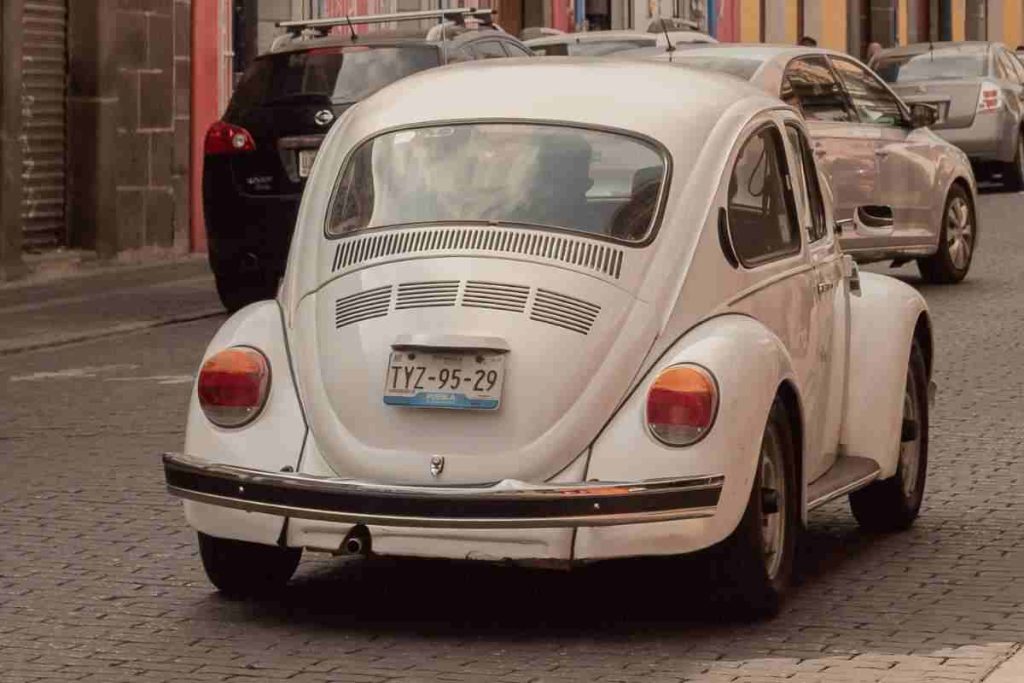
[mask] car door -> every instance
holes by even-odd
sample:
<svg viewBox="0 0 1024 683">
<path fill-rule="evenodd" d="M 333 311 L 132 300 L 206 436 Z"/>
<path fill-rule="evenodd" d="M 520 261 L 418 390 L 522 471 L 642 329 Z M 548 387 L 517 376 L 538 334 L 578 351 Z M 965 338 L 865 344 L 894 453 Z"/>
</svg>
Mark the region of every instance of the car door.
<svg viewBox="0 0 1024 683">
<path fill-rule="evenodd" d="M 878 166 L 874 155 L 877 130 L 860 125 L 835 74 L 822 54 L 800 56 L 790 61 L 784 70 L 780 97 L 803 113 L 811 138 L 815 160 L 829 181 L 834 194 L 836 217 L 840 219 L 851 218 L 856 207 L 879 203 L 876 195 Z"/>
<path fill-rule="evenodd" d="M 729 239 L 747 294 L 734 304 L 732 310 L 751 316 L 772 331 L 784 344 L 792 362 L 800 392 L 805 424 L 818 426 L 825 416 L 826 402 L 822 400 L 827 386 L 820 337 L 826 322 L 823 299 L 818 293 L 818 278 L 804 245 L 806 241 L 801 228 L 800 207 L 794 195 L 794 183 L 781 128 L 774 121 L 751 124 L 752 130 L 739 145 L 729 176 L 726 210 Z M 820 474 L 830 466 L 829 455 L 822 451 L 820 431 L 816 428 L 805 452 L 805 473 L 809 476 Z"/>
<path fill-rule="evenodd" d="M 867 229 L 860 227 L 850 235 L 843 234 L 844 246 L 851 250 L 900 247 L 929 246 L 936 240 L 938 226 L 932 224 L 934 202 L 942 203 L 945 197 L 935 195 L 942 189 L 937 187 L 939 152 L 939 143 L 928 131 L 916 131 L 911 127 L 908 114 L 903 104 L 879 78 L 862 65 L 848 58 L 832 56 L 831 61 L 850 99 L 862 128 L 873 131 L 874 153 L 878 167 L 876 201 L 878 206 L 891 209 L 891 228 L 882 223 Z M 878 218 L 886 218 L 885 211 L 879 211 Z"/>
<path fill-rule="evenodd" d="M 1007 50 L 1001 46 L 994 46 L 994 55 L 995 71 L 1000 81 L 1000 85 L 1009 108 L 1017 114 L 1018 118 L 1024 109 L 1024 68 L 1016 58 Z"/>
<path fill-rule="evenodd" d="M 821 407 L 821 419 L 807 426 L 809 443 L 817 445 L 813 451 L 822 454 L 816 468 L 809 468 L 808 475 L 810 482 L 830 467 L 838 453 L 844 392 L 845 394 L 848 314 L 846 306 L 847 287 L 843 272 L 842 255 L 827 215 L 819 175 L 813 159 L 811 142 L 796 122 L 788 121 L 785 125 L 790 152 L 790 163 L 797 209 L 808 245 L 808 255 L 814 271 L 814 294 L 817 299 L 811 323 L 817 327 L 817 352 L 823 367 L 819 374 L 820 384 L 813 389 L 814 399 Z"/>
</svg>

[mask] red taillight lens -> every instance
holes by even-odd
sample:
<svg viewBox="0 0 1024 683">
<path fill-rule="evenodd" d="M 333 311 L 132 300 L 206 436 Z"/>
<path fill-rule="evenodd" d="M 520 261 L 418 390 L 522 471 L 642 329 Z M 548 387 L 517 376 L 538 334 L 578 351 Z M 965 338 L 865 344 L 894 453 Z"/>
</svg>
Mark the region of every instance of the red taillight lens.
<svg viewBox="0 0 1024 683">
<path fill-rule="evenodd" d="M 208 359 L 200 370 L 197 389 L 200 406 L 208 419 L 220 427 L 239 427 L 249 422 L 257 416 L 266 401 L 270 385 L 270 366 L 264 355 L 255 349 L 244 347 L 233 347 L 218 353 Z"/>
<path fill-rule="evenodd" d="M 663 370 L 648 390 L 646 412 L 646 419 L 649 430 L 659 441 L 672 446 L 686 446 L 698 441 L 711 429 L 717 410 L 718 398 L 715 380 L 707 370 L 695 365 L 678 365 Z"/>
<path fill-rule="evenodd" d="M 210 127 L 207 132 L 204 145 L 204 153 L 210 155 L 217 155 L 234 154 L 254 151 L 256 147 L 252 136 L 245 128 L 220 121 L 216 121 Z"/>
<path fill-rule="evenodd" d="M 985 85 L 981 88 L 977 111 L 980 112 L 990 112 L 998 110 L 1002 104 L 1002 100 L 1000 90 L 996 87 Z"/>
</svg>

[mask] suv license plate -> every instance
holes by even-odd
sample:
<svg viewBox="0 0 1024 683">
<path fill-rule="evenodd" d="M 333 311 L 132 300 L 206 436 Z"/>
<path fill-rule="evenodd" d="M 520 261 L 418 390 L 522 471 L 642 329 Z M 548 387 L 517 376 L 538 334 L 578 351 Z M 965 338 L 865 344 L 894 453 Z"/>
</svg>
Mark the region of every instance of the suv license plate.
<svg viewBox="0 0 1024 683">
<path fill-rule="evenodd" d="M 383 402 L 388 405 L 458 409 L 496 410 L 500 404 L 504 375 L 505 354 L 486 351 L 435 352 L 416 349 L 391 351 L 387 370 L 383 394 Z"/>
<path fill-rule="evenodd" d="M 308 150 L 298 150 L 298 174 L 300 178 L 304 178 L 308 177 L 316 157 L 318 150 L 312 149 Z"/>
</svg>

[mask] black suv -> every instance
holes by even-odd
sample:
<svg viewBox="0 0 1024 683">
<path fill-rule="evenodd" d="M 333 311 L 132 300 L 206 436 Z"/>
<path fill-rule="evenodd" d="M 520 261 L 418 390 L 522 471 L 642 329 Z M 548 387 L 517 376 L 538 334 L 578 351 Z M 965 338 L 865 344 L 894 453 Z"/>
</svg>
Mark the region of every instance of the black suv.
<svg viewBox="0 0 1024 683">
<path fill-rule="evenodd" d="M 204 151 L 203 200 L 210 262 L 222 302 L 230 312 L 256 300 L 272 298 L 284 269 L 302 190 L 318 148 L 330 126 L 348 107 L 392 82 L 416 72 L 444 64 L 488 58 L 531 56 L 529 48 L 491 23 L 490 10 L 455 9 L 280 24 L 291 32 L 279 39 L 269 53 L 256 58 L 243 75 L 221 120 L 214 123 L 207 132 Z M 352 30 L 355 25 L 409 20 L 440 22 L 427 31 L 329 35 L 330 30 Z"/>
</svg>

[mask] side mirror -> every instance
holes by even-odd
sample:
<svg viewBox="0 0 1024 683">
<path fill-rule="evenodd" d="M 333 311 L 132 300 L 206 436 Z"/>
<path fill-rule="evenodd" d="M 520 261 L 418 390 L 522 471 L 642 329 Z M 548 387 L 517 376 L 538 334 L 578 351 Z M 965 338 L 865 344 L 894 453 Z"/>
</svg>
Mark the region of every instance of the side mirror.
<svg viewBox="0 0 1024 683">
<path fill-rule="evenodd" d="M 910 104 L 911 124 L 914 129 L 933 126 L 938 120 L 939 116 L 938 109 L 933 105 L 918 102 Z"/>
<path fill-rule="evenodd" d="M 841 219 L 835 220 L 836 233 L 841 234 L 845 232 L 854 234 L 864 237 L 876 237 L 892 235 L 894 223 L 892 209 L 886 206 L 858 206 L 852 218 Z"/>
</svg>

